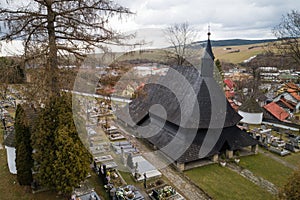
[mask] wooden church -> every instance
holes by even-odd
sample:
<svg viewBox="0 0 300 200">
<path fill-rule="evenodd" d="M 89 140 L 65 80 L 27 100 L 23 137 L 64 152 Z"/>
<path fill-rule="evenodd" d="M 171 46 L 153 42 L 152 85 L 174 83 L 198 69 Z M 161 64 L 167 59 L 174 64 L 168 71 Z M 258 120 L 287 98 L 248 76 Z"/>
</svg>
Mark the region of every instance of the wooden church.
<svg viewBox="0 0 300 200">
<path fill-rule="evenodd" d="M 208 40 L 202 56 L 200 65 L 196 67 L 172 66 L 165 76 L 161 77 L 158 83 L 151 83 L 144 86 L 144 94 L 135 99 L 124 108 L 117 112 L 117 118 L 124 124 L 134 129 L 138 137 L 144 138 L 148 142 L 158 149 L 180 170 L 185 170 L 189 166 L 197 166 L 196 163 L 203 160 L 218 161 L 219 155 L 224 154 L 228 158 L 232 158 L 235 151 L 240 151 L 245 149 L 249 152 L 257 153 L 257 141 L 236 126 L 242 118 L 231 106 L 225 97 L 224 92 L 218 84 L 213 75 L 214 67 L 214 56 L 212 50 L 210 39 L 210 33 L 208 33 Z"/>
</svg>

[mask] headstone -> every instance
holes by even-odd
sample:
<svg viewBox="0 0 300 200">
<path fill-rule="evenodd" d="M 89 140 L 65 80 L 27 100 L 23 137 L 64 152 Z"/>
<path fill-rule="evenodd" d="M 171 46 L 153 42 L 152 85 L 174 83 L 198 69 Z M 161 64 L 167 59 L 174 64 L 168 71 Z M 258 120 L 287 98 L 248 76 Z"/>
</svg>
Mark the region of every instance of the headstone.
<svg viewBox="0 0 300 200">
<path fill-rule="evenodd" d="M 156 190 L 152 190 L 152 197 L 156 200 L 160 199 L 159 198 L 159 194 Z"/>
<path fill-rule="evenodd" d="M 288 143 L 285 144 L 285 149 L 289 150 L 290 151 L 295 152 L 295 147 L 292 145 L 294 144 Z"/>
<path fill-rule="evenodd" d="M 113 200 L 115 198 L 116 194 L 116 189 L 114 186 L 110 191 L 110 196 Z"/>
</svg>

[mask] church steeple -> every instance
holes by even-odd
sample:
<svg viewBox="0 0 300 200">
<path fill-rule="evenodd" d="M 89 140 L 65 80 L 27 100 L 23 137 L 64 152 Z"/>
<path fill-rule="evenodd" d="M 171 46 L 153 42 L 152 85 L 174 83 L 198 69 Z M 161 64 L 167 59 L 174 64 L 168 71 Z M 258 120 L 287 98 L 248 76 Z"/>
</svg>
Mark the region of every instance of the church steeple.
<svg viewBox="0 0 300 200">
<path fill-rule="evenodd" d="M 210 25 L 208 28 L 208 34 L 207 32 L 208 38 L 206 48 L 206 52 L 210 55 L 213 60 L 215 59 L 213 58 L 215 58 L 213 53 L 212 50 L 210 39 L 210 34 L 211 36 L 210 29 Z"/>
<path fill-rule="evenodd" d="M 202 58 L 201 59 L 201 76 L 204 77 L 213 77 L 214 61 L 215 58 L 213 53 L 212 50 L 210 39 L 210 34 L 211 36 L 210 30 L 208 30 L 208 38 L 205 50 Z"/>
</svg>

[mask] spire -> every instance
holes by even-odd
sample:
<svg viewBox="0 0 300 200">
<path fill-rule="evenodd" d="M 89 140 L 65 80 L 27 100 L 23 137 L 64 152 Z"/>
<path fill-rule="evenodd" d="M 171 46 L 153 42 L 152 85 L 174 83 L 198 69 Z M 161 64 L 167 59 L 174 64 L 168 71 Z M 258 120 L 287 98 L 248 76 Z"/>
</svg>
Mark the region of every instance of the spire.
<svg viewBox="0 0 300 200">
<path fill-rule="evenodd" d="M 203 56 L 201 60 L 201 76 L 204 77 L 213 77 L 214 62 L 214 58 L 215 58 L 213 53 L 212 50 L 210 39 L 210 34 L 211 36 L 210 29 L 210 25 L 208 28 L 208 38 L 207 43 Z"/>
<path fill-rule="evenodd" d="M 213 53 L 212 50 L 210 39 L 211 32 L 210 31 L 210 24 L 208 27 L 208 34 L 207 32 L 208 38 L 206 47 L 206 51 L 210 56 L 214 61 L 214 57 L 215 58 Z"/>
</svg>

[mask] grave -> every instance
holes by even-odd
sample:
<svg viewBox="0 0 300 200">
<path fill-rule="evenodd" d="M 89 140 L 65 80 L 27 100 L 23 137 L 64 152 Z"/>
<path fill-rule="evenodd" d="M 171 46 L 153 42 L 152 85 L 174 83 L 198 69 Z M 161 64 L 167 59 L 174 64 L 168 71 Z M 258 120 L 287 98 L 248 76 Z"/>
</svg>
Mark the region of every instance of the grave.
<svg viewBox="0 0 300 200">
<path fill-rule="evenodd" d="M 287 150 L 295 153 L 300 151 L 299 149 L 295 147 L 292 143 L 286 143 L 284 148 Z"/>
<path fill-rule="evenodd" d="M 121 154 L 122 152 L 122 148 L 124 152 L 126 154 L 132 153 L 137 154 L 139 152 L 137 148 L 133 146 L 130 142 L 126 141 L 121 141 L 119 142 L 112 142 L 111 145 L 116 154 Z"/>
<path fill-rule="evenodd" d="M 129 199 L 136 200 L 143 200 L 145 199 L 143 195 L 133 186 L 131 185 L 127 185 L 129 186 L 121 187 L 116 189 L 116 196 L 117 200 Z"/>
<path fill-rule="evenodd" d="M 110 151 L 109 144 L 105 142 L 103 143 L 101 143 L 96 146 L 90 147 L 90 151 L 91 151 L 93 155 L 95 155 L 108 152 Z"/>
<path fill-rule="evenodd" d="M 109 135 L 109 139 L 112 141 L 120 140 L 124 140 L 126 138 L 119 132 L 115 132 L 117 133 L 112 133 Z"/>
<path fill-rule="evenodd" d="M 89 192 L 89 193 L 74 197 L 71 198 L 71 200 L 101 200 L 101 199 L 95 191 L 93 191 Z"/>
<path fill-rule="evenodd" d="M 113 160 L 113 157 L 110 155 L 106 155 L 102 156 L 99 156 L 94 158 L 94 160 L 96 163 L 100 162 L 104 162 Z"/>
<path fill-rule="evenodd" d="M 146 174 L 147 179 L 158 178 L 156 177 L 161 177 L 162 174 L 148 161 L 142 156 L 138 155 L 140 156 L 132 156 L 132 163 L 134 164 L 134 168 L 132 169 L 131 169 L 133 177 L 135 177 L 137 181 L 142 181 L 144 180 L 144 176 L 142 175 Z M 136 176 L 136 173 L 140 175 Z"/>
<path fill-rule="evenodd" d="M 149 197 L 153 200 L 184 200 L 186 199 L 173 188 L 172 187 L 167 185 L 157 189 L 153 189 L 149 194 Z"/>
<path fill-rule="evenodd" d="M 106 126 L 103 126 L 105 133 L 110 134 L 115 132 L 119 130 L 118 129 L 117 127 L 112 125 L 113 126 L 110 126 L 106 128 Z"/>
<path fill-rule="evenodd" d="M 281 156 L 285 156 L 291 153 L 287 150 L 279 147 L 270 146 L 269 149 L 270 151 L 277 154 Z"/>
</svg>

